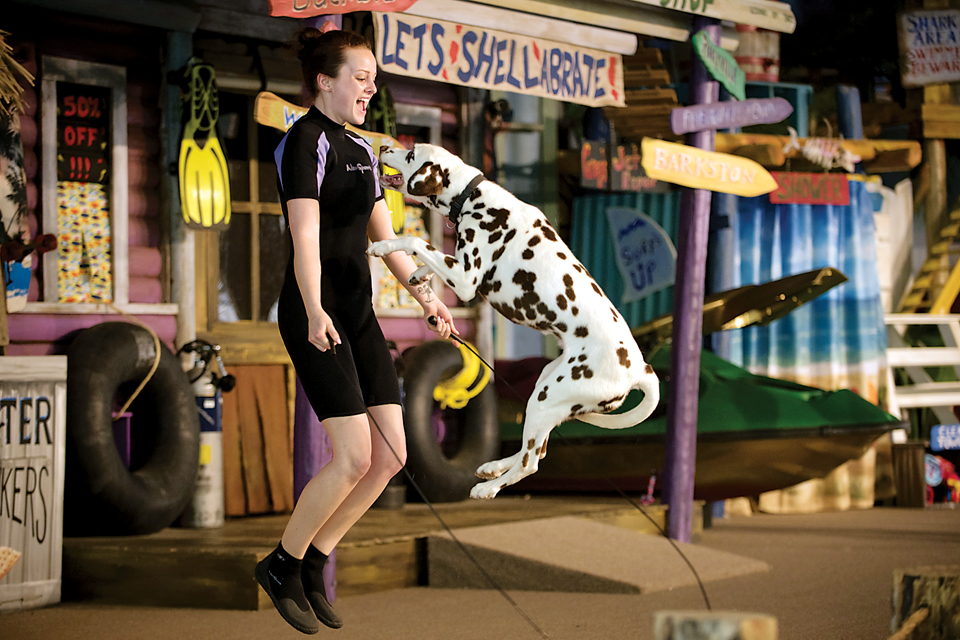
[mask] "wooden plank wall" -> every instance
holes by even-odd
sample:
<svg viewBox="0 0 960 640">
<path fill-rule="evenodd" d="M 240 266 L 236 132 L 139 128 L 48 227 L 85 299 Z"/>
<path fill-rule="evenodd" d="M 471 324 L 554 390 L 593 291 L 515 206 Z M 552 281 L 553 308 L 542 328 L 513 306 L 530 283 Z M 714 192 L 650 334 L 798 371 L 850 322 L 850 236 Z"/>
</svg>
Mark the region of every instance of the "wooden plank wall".
<svg viewBox="0 0 960 640">
<path fill-rule="evenodd" d="M 239 365 L 227 368 L 237 381 L 235 389 L 223 395 L 223 430 L 225 513 L 229 516 L 238 516 L 293 511 L 293 484 L 292 431 L 288 417 L 287 384 L 284 365 Z"/>
</svg>

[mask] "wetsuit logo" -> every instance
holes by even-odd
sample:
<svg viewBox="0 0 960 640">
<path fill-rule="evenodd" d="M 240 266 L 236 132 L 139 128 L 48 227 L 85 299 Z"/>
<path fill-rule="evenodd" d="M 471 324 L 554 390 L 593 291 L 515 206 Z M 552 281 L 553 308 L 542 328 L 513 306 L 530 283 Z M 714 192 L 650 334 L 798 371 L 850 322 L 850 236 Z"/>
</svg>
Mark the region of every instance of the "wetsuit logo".
<svg viewBox="0 0 960 640">
<path fill-rule="evenodd" d="M 360 163 L 357 163 L 352 165 L 347 163 L 346 167 L 346 171 L 350 172 L 357 171 L 363 172 L 368 171 L 372 171 L 372 167 L 368 165 L 364 165 Z"/>
</svg>

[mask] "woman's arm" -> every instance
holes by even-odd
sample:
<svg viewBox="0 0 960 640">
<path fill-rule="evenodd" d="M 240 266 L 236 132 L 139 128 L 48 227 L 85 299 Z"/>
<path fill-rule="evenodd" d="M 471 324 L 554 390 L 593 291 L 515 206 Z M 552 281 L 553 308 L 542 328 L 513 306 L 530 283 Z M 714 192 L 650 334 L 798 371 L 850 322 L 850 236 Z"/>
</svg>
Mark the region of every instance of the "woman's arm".
<svg viewBox="0 0 960 640">
<path fill-rule="evenodd" d="M 396 251 L 382 258 L 388 268 L 424 309 L 424 318 L 429 328 L 445 339 L 452 333 L 459 335 L 449 311 L 445 305 L 426 283 L 418 286 L 408 285 L 409 276 L 417 267 L 413 259 L 402 251 Z M 393 230 L 390 213 L 385 200 L 381 198 L 374 206 L 367 229 L 368 238 L 373 242 L 397 238 Z M 429 317 L 436 317 L 437 325 L 430 324 Z"/>
<path fill-rule="evenodd" d="M 321 270 L 319 243 L 319 204 L 316 200 L 308 198 L 298 198 L 287 201 L 289 223 L 294 249 L 294 270 L 308 318 L 308 340 L 321 351 L 326 351 L 333 344 L 340 344 L 340 338 L 331 319 L 322 308 L 320 292 Z"/>
</svg>

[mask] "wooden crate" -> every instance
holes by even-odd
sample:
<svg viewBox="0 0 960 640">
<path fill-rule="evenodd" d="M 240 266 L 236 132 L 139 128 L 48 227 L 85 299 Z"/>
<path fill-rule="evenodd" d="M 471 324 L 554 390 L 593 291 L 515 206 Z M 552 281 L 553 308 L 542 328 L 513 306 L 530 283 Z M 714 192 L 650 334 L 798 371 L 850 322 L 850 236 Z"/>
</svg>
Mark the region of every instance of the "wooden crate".
<svg viewBox="0 0 960 640">
<path fill-rule="evenodd" d="M 292 436 L 289 417 L 287 381 L 283 365 L 246 365 L 229 367 L 227 371 L 236 377 L 237 384 L 234 390 L 223 395 L 223 438 L 225 510 L 227 516 L 236 516 L 288 512 L 293 508 Z"/>
<path fill-rule="evenodd" d="M 9 547 L 21 553 L 21 559 L 0 582 L 0 612 L 39 607 L 60 602 L 65 443 L 67 356 L 2 356 L 0 360 L 0 493 L 0 547 Z"/>
</svg>

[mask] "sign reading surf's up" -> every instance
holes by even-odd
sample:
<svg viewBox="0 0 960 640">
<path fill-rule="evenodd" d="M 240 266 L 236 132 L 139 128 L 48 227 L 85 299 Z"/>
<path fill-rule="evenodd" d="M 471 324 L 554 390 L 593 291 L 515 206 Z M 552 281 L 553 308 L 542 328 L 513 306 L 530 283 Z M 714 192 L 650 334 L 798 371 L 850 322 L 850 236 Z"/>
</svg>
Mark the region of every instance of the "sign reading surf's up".
<svg viewBox="0 0 960 640">
<path fill-rule="evenodd" d="M 422 78 L 466 86 L 533 95 L 591 106 L 624 106 L 623 71 L 620 55 L 548 40 L 405 14 L 393 13 L 374 13 L 377 59 L 382 71 L 405 76 Z"/>
</svg>

